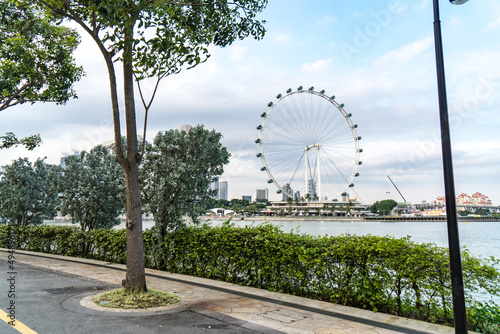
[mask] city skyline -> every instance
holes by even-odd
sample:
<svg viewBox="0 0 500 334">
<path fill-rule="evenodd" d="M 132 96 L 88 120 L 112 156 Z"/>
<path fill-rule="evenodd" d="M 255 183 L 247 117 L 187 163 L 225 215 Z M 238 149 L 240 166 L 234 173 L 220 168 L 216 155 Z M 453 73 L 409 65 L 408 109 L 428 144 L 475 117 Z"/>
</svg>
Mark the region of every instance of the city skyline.
<svg viewBox="0 0 500 334">
<path fill-rule="evenodd" d="M 337 97 L 359 126 L 362 165 L 354 188 L 347 190 L 351 195 L 366 203 L 388 198 L 402 200 L 387 178 L 388 174 L 409 202 L 430 201 L 444 194 L 439 128 L 431 1 L 423 0 L 335 2 L 323 1 L 274 0 L 259 17 L 267 20 L 267 34 L 262 41 L 246 40 L 225 48 L 209 47 L 212 55 L 206 63 L 168 78 L 161 83 L 158 96 L 150 111 L 147 139 L 151 140 L 158 131 L 178 128 L 183 124 L 201 124 L 224 134 L 223 144 L 233 156 L 220 179 L 231 183 L 230 198 L 256 194 L 254 189 L 268 187 L 271 201 L 283 198 L 261 170 L 261 161 L 256 157 L 258 132 L 255 128 L 262 122 L 260 115 L 268 110 L 267 104 L 289 88 L 313 86 Z M 491 0 L 469 2 L 462 6 L 451 6 L 448 1 L 440 1 L 448 98 L 449 104 L 456 194 L 480 192 L 487 195 L 497 206 L 500 202 L 500 177 L 497 172 L 500 161 L 500 142 L 497 130 L 500 125 L 500 45 L 495 42 L 500 31 L 500 2 Z M 75 87 L 79 98 L 62 106 L 39 104 L 17 106 L 0 112 L 0 133 L 13 132 L 19 137 L 40 133 L 43 140 L 42 145 L 31 152 L 18 148 L 0 151 L 0 166 L 6 165 L 19 157 L 46 158 L 49 163 L 58 164 L 61 157 L 74 151 L 87 150 L 113 137 L 109 91 L 105 66 L 96 48 L 82 31 L 82 43 L 76 51 L 76 62 L 84 67 L 86 75 Z M 141 112 L 138 104 L 138 127 L 142 127 Z M 153 86 L 152 82 L 143 87 L 150 92 Z M 302 194 L 305 189 L 292 189 Z"/>
</svg>

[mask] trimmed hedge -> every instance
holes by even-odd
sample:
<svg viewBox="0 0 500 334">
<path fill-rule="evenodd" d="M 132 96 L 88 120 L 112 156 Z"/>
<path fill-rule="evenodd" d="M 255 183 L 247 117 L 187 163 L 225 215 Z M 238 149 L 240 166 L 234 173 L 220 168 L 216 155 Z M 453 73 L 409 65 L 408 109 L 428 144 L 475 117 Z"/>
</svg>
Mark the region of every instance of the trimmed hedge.
<svg viewBox="0 0 500 334">
<path fill-rule="evenodd" d="M 144 243 L 146 266 L 171 272 L 219 280 L 361 308 L 438 323 L 453 324 L 451 286 L 448 250 L 431 244 L 418 244 L 407 238 L 398 239 L 391 237 L 345 235 L 334 237 L 316 237 L 308 235 L 282 232 L 278 227 L 268 224 L 253 227 L 237 228 L 227 223 L 218 227 L 204 226 L 181 229 L 168 235 L 164 242 L 158 243 L 154 232 L 150 230 L 144 231 Z M 119 263 L 126 263 L 126 230 L 96 230 L 88 232 L 69 226 L 38 226 L 34 227 L 0 226 L 0 247 L 9 248 L 9 233 L 15 233 L 18 249 L 72 256 L 82 256 L 85 248 L 87 258 Z M 499 265 L 499 261 L 494 259 L 486 260 L 475 258 L 464 249 L 462 253 L 462 261 L 465 289 L 476 292 L 480 291 L 492 296 L 500 296 L 500 272 L 494 267 Z M 479 294 L 467 294 L 468 320 L 471 329 L 489 333 L 500 333 L 500 307 L 492 301 L 480 301 L 473 299 Z"/>
</svg>

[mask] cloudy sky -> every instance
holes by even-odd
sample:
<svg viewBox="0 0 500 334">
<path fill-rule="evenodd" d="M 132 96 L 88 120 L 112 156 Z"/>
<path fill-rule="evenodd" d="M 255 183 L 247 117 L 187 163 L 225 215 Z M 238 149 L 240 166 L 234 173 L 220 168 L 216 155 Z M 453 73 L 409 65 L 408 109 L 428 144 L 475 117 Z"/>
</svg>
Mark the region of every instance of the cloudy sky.
<svg viewBox="0 0 500 334">
<path fill-rule="evenodd" d="M 433 14 L 431 0 L 335 0 L 272 0 L 260 17 L 266 20 L 267 34 L 262 41 L 248 40 L 237 42 L 227 48 L 211 48 L 211 58 L 205 63 L 164 80 L 152 108 L 148 126 L 148 140 L 161 130 L 177 128 L 186 123 L 220 131 L 224 136 L 223 143 L 233 156 L 221 179 L 229 181 L 229 198 L 239 198 L 243 195 L 255 196 L 256 188 L 268 187 L 272 200 L 277 198 L 275 186 L 267 184 L 267 174 L 260 171 L 261 161 L 255 156 L 259 148 L 254 142 L 260 133 L 254 128 L 262 122 L 260 114 L 267 111 L 267 104 L 289 88 L 312 86 L 338 98 L 357 125 L 363 150 L 358 179 L 348 193 L 366 203 L 389 198 L 401 201 L 401 197 L 387 178 L 389 174 L 409 202 L 431 201 L 444 194 L 433 34 Z M 498 206 L 500 202 L 500 4 L 497 0 L 473 0 L 459 7 L 441 0 L 441 11 L 454 164 L 456 194 L 483 192 Z M 26 156 L 33 160 L 46 155 L 48 163 L 58 163 L 62 155 L 86 149 L 113 138 L 109 91 L 105 66 L 100 55 L 88 37 L 82 34 L 82 42 L 76 53 L 77 62 L 85 68 L 86 76 L 75 86 L 80 98 L 62 106 L 47 104 L 24 105 L 4 110 L 0 115 L 0 134 L 11 130 L 19 136 L 41 133 L 43 144 L 31 153 L 21 148 L 0 151 L 0 165 L 9 164 L 13 159 Z"/>
</svg>

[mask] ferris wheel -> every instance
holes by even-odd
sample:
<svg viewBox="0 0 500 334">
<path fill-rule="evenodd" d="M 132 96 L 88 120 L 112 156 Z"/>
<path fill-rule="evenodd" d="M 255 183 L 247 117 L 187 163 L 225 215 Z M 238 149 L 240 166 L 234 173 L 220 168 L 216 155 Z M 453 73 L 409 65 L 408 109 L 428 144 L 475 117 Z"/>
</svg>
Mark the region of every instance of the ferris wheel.
<svg viewBox="0 0 500 334">
<path fill-rule="evenodd" d="M 260 131 L 260 135 L 256 142 L 259 146 L 259 152 L 256 156 L 262 159 L 263 166 L 261 170 L 267 172 L 269 184 L 274 183 L 278 189 L 276 193 L 283 194 L 283 199 L 301 197 L 306 199 L 326 201 L 335 199 L 344 194 L 347 189 L 354 186 L 353 179 L 358 176 L 357 169 L 362 163 L 358 157 L 363 150 L 358 147 L 361 139 L 356 130 L 358 126 L 351 121 L 351 114 L 344 111 L 344 104 L 340 104 L 335 100 L 335 96 L 327 96 L 324 90 L 318 92 L 311 87 L 305 91 L 301 85 L 296 91 L 288 89 L 284 95 L 280 94 L 276 96 L 277 101 L 268 103 L 268 112 L 262 113 L 263 123 L 256 128 Z"/>
</svg>

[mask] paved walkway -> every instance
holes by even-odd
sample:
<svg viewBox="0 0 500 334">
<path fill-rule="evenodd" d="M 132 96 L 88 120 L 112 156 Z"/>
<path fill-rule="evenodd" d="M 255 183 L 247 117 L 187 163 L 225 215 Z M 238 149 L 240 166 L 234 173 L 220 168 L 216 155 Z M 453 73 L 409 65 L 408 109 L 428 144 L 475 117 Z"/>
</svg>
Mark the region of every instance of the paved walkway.
<svg viewBox="0 0 500 334">
<path fill-rule="evenodd" d="M 33 329 L 33 333 L 45 334 L 70 333 L 101 333 L 101 331 L 79 325 L 86 319 L 89 326 L 89 316 L 97 323 L 106 317 L 112 317 L 115 326 L 130 326 L 131 317 L 137 319 L 129 333 L 194 333 L 210 331 L 214 333 L 289 333 L 312 334 L 347 333 L 454 333 L 453 328 L 428 323 L 324 302 L 211 280 L 153 270 L 146 269 L 148 287 L 173 292 L 182 299 L 181 303 L 168 307 L 151 310 L 135 312 L 128 311 L 112 312 L 107 308 L 101 308 L 90 300 L 92 296 L 104 289 L 119 287 L 125 276 L 125 266 L 106 262 L 15 250 L 16 280 L 16 290 L 19 295 L 23 295 L 23 283 L 30 292 L 32 302 L 25 304 L 27 309 L 38 302 L 45 303 L 61 304 L 62 308 L 53 308 L 59 313 L 53 316 L 58 319 L 71 316 L 75 329 L 48 332 L 36 331 L 46 327 L 50 319 L 34 317 L 32 312 L 16 313 L 17 321 Z M 0 284 L 0 309 L 8 313 L 9 301 L 5 290 L 8 286 L 9 272 L 6 249 L 0 249 L 2 280 Z M 0 333 L 10 333 L 3 330 L 7 325 L 0 323 Z M 50 297 L 59 293 L 65 297 L 59 299 Z M 157 326 L 146 332 L 146 326 L 151 327 L 151 322 Z M 140 323 L 140 317 L 149 319 L 147 323 Z M 18 326 L 12 333 L 31 333 L 20 331 Z M 212 325 L 206 323 L 208 318 L 214 321 Z M 102 333 L 112 333 L 111 329 Z M 128 323 L 123 323 L 127 319 Z"/>
</svg>

